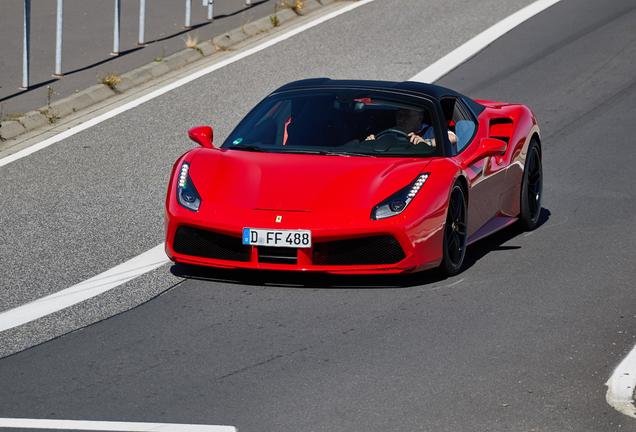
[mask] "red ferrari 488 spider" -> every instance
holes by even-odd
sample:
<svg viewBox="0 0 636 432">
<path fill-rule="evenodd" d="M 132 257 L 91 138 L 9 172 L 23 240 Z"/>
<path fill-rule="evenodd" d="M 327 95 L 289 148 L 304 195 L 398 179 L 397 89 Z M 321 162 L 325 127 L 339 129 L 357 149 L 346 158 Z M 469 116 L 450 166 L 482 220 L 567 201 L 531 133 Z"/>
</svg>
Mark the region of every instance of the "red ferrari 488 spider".
<svg viewBox="0 0 636 432">
<path fill-rule="evenodd" d="M 190 129 L 189 137 L 202 146 L 187 152 L 174 164 L 166 201 L 166 253 L 175 262 L 215 267 L 328 272 L 344 274 L 365 274 L 410 272 L 439 267 L 448 275 L 461 271 L 467 245 L 515 222 L 529 230 L 537 226 L 541 208 L 542 180 L 541 143 L 537 121 L 527 106 L 471 99 L 445 87 L 413 82 L 345 81 L 310 79 L 287 84 L 266 97 L 244 118 L 220 147 L 214 147 L 212 128 L 207 126 Z"/>
</svg>

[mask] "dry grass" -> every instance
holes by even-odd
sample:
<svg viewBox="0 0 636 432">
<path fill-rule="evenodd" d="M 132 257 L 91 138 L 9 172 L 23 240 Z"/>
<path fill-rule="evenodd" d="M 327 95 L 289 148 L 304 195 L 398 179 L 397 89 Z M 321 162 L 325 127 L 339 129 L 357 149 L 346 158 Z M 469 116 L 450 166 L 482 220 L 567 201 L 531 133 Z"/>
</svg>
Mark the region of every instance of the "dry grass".
<svg viewBox="0 0 636 432">
<path fill-rule="evenodd" d="M 26 113 L 18 112 L 10 112 L 4 113 L 0 112 L 0 120 L 12 120 L 17 121 Z"/>
<path fill-rule="evenodd" d="M 186 39 L 185 40 L 185 44 L 186 48 L 194 49 L 197 47 L 198 41 L 198 37 L 195 35 L 188 34 Z"/>
<path fill-rule="evenodd" d="M 116 90 L 116 86 L 121 82 L 121 77 L 116 73 L 112 72 L 107 74 L 100 79 L 101 83 L 107 86 L 113 90 Z"/>
<path fill-rule="evenodd" d="M 301 13 L 304 5 L 302 0 L 284 0 L 281 2 L 281 6 L 286 7 L 291 9 L 295 12 L 299 14 Z"/>
</svg>

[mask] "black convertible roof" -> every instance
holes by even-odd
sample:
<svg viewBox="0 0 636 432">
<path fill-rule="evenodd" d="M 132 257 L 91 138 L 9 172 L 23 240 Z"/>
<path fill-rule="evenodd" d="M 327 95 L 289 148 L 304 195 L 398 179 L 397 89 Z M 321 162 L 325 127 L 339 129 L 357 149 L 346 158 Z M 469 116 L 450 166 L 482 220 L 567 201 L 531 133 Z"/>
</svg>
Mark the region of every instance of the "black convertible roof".
<svg viewBox="0 0 636 432">
<path fill-rule="evenodd" d="M 392 90 L 424 96 L 438 100 L 445 96 L 452 96 L 462 98 L 477 115 L 485 108 L 482 105 L 467 97 L 453 90 L 440 86 L 432 84 L 410 81 L 399 82 L 389 81 L 363 80 L 334 80 L 327 78 L 314 78 L 291 82 L 282 86 L 272 93 L 275 93 L 292 90 L 309 89 L 317 89 L 325 87 L 334 88 L 363 88 L 379 90 Z"/>
</svg>

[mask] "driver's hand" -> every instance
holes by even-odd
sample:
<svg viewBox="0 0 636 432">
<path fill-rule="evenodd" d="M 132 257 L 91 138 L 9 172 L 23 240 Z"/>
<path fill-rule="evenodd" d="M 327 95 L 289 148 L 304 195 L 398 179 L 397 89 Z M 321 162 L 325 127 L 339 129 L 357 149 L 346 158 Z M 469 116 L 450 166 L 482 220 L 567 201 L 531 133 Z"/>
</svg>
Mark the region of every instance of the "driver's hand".
<svg viewBox="0 0 636 432">
<path fill-rule="evenodd" d="M 365 140 L 366 141 L 370 140 L 374 140 L 376 139 L 374 134 L 372 134 L 368 136 Z"/>
<path fill-rule="evenodd" d="M 425 142 L 425 140 L 421 137 L 413 132 L 412 132 L 408 134 L 408 135 L 410 143 L 414 145 L 420 144 Z"/>
<path fill-rule="evenodd" d="M 408 135 L 410 143 L 414 145 L 422 144 L 423 143 L 430 146 L 431 147 L 435 147 L 435 140 L 433 139 L 425 139 L 418 135 L 412 132 L 408 134 Z"/>
</svg>

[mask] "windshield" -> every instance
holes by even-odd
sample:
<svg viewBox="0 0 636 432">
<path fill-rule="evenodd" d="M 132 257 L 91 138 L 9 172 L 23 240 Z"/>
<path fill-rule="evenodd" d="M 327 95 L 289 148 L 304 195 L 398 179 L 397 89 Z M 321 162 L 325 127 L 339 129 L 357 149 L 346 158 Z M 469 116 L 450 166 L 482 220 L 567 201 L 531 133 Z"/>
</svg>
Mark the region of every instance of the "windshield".
<svg viewBox="0 0 636 432">
<path fill-rule="evenodd" d="M 440 146 L 435 140 L 439 135 L 435 129 L 429 100 L 410 98 L 377 91 L 359 90 L 321 90 L 283 93 L 267 98 L 248 114 L 223 144 L 221 148 L 251 151 L 372 156 L 435 156 L 440 154 Z"/>
</svg>

